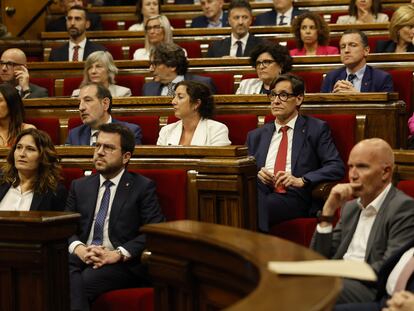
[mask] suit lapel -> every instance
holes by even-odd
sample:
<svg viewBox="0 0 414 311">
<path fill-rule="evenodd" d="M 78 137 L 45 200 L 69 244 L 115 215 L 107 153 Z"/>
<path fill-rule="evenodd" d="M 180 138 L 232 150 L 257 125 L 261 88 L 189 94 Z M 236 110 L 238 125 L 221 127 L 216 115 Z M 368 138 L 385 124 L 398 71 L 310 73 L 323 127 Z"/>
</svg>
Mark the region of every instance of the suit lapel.
<svg viewBox="0 0 414 311">
<path fill-rule="evenodd" d="M 88 235 L 91 229 L 98 197 L 100 184 L 99 183 L 99 174 L 95 174 L 88 179 L 83 188 L 84 192 L 78 199 L 82 201 L 81 205 L 85 207 L 81 212 L 83 214 L 85 213 L 88 220 L 88 227 L 86 232 L 86 240 L 88 237 Z"/>
<path fill-rule="evenodd" d="M 265 166 L 265 162 L 266 160 L 267 154 L 271 141 L 273 134 L 275 131 L 275 126 L 274 122 L 272 122 L 264 125 L 264 132 L 261 136 L 260 139 L 260 146 L 259 150 L 264 151 L 257 154 L 256 155 L 256 159 L 257 165 L 259 168 Z"/>
<path fill-rule="evenodd" d="M 307 130 L 306 125 L 306 120 L 300 115 L 298 115 L 298 117 L 296 121 L 293 136 L 292 146 L 291 163 L 291 172 L 295 172 L 295 167 L 301 151 L 306 135 Z"/>
<path fill-rule="evenodd" d="M 355 232 L 358 222 L 360 216 L 361 210 L 355 201 L 354 203 L 353 201 L 354 206 L 349 206 L 345 207 L 353 210 L 349 212 L 352 214 L 349 217 L 349 221 L 347 218 L 342 225 L 343 225 L 343 229 L 342 231 L 344 235 L 342 241 L 342 242 L 339 247 L 337 253 L 337 258 L 342 258 L 348 249 L 349 245 L 350 244 Z"/>
<path fill-rule="evenodd" d="M 36 192 L 34 192 L 33 197 L 30 208 L 30 211 L 35 211 L 40 210 L 40 204 L 42 201 L 43 195 L 40 194 Z"/>
<path fill-rule="evenodd" d="M 87 57 L 90 53 L 89 51 L 90 47 L 89 40 L 87 39 L 85 46 L 83 57 L 83 61 L 85 61 Z"/>
<path fill-rule="evenodd" d="M 231 45 L 231 38 L 226 38 L 223 42 L 223 47 L 222 47 L 226 54 L 224 55 L 230 55 Z"/>
<path fill-rule="evenodd" d="M 369 92 L 371 87 L 372 77 L 372 68 L 367 65 L 362 79 L 361 88 L 361 92 Z"/>
<path fill-rule="evenodd" d="M 111 229 L 112 225 L 116 224 L 118 216 L 119 216 L 123 206 L 128 197 L 129 192 L 133 187 L 133 180 L 130 175 L 127 171 L 125 171 L 120 180 L 112 205 L 109 220 L 109 230 Z"/>
<path fill-rule="evenodd" d="M 9 189 L 10 189 L 11 185 L 7 183 L 5 183 L 0 186 L 0 202 L 3 199 Z"/>
<path fill-rule="evenodd" d="M 81 135 L 80 136 L 80 144 L 83 145 L 90 145 L 91 130 L 90 126 L 86 125 L 85 126 L 83 130 Z"/>
</svg>

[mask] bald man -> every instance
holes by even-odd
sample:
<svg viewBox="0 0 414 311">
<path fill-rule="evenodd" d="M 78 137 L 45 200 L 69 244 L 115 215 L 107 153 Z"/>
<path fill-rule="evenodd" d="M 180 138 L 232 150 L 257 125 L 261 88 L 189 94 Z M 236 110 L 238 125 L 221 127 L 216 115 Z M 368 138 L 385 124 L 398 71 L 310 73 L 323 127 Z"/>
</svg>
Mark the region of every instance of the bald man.
<svg viewBox="0 0 414 311">
<path fill-rule="evenodd" d="M 351 151 L 348 162 L 349 172 L 349 183 L 336 185 L 332 190 L 319 216 L 319 222 L 311 243 L 311 248 L 332 259 L 341 259 L 359 261 L 365 261 L 378 273 L 385 261 L 396 253 L 404 245 L 412 240 L 414 229 L 414 200 L 397 189 L 391 184 L 394 164 L 394 157 L 392 149 L 384 140 L 377 138 L 360 141 Z M 375 283 L 370 284 L 356 280 L 344 279 L 342 291 L 338 299 L 338 304 L 343 303 L 375 301 L 377 288 Z M 340 218 L 334 229 L 332 225 L 335 215 L 341 207 Z"/>
<path fill-rule="evenodd" d="M 15 86 L 22 98 L 37 98 L 48 97 L 48 93 L 47 89 L 41 87 L 30 83 L 29 80 L 30 79 L 29 72 L 27 66 L 27 59 L 25 53 L 21 50 L 16 48 L 12 48 L 4 51 L 0 59 L 0 78 L 3 83 L 9 83 Z"/>
</svg>

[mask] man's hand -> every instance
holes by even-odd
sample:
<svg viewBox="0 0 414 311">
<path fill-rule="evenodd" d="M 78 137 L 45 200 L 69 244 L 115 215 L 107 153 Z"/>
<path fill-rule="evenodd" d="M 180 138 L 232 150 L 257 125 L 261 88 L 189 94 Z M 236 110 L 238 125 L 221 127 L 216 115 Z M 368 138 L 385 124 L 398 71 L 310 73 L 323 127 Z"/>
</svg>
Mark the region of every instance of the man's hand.
<svg viewBox="0 0 414 311">
<path fill-rule="evenodd" d="M 410 292 L 406 291 L 401 291 L 396 293 L 386 302 L 387 306 L 387 307 L 382 309 L 382 311 L 410 311 L 414 310 L 414 294 Z"/>
<path fill-rule="evenodd" d="M 88 253 L 87 248 L 84 244 L 80 244 L 76 246 L 73 252 L 74 252 L 74 254 L 80 258 L 83 262 L 87 264 L 85 255 Z"/>
<path fill-rule="evenodd" d="M 262 167 L 257 176 L 258 178 L 263 184 L 273 187 L 275 186 L 274 174 L 268 170 L 264 167 Z"/>
<path fill-rule="evenodd" d="M 354 86 L 350 81 L 344 80 L 338 80 L 335 84 L 332 92 L 334 93 L 349 92 L 358 92 L 354 87 Z"/>
<path fill-rule="evenodd" d="M 323 208 L 322 215 L 327 216 L 333 216 L 338 208 L 340 208 L 349 200 L 353 198 L 356 191 L 360 189 L 362 185 L 358 183 L 349 183 L 345 184 L 338 184 L 333 187 L 325 203 Z"/>
<path fill-rule="evenodd" d="M 29 89 L 29 74 L 28 69 L 24 66 L 22 65 L 15 69 L 14 72 L 15 78 L 23 91 L 25 91 Z"/>
<path fill-rule="evenodd" d="M 277 186 L 281 184 L 285 188 L 292 186 L 294 187 L 301 188 L 305 185 L 302 179 L 294 176 L 290 173 L 290 172 L 280 171 L 276 173 L 275 178 L 275 185 Z"/>
<path fill-rule="evenodd" d="M 100 268 L 101 267 L 107 264 L 113 264 L 118 262 L 122 260 L 122 256 L 116 251 L 111 251 L 106 248 L 102 246 L 91 245 L 86 248 L 87 252 L 85 255 L 85 262 L 92 265 L 94 269 Z"/>
</svg>

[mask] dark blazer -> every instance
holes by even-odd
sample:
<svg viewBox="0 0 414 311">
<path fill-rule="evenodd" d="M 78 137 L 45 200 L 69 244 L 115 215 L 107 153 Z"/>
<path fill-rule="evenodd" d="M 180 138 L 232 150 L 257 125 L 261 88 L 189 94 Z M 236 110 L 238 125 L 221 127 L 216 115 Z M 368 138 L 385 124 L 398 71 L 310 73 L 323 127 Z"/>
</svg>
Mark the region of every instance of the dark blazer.
<svg viewBox="0 0 414 311">
<path fill-rule="evenodd" d="M 378 273 L 386 260 L 392 257 L 402 246 L 412 241 L 414 229 L 414 200 L 394 187 L 392 186 L 384 201 L 375 220 L 369 236 L 366 250 L 365 261 Z M 349 246 L 357 226 L 361 211 L 355 200 L 347 203 L 342 209 L 340 218 L 332 233 L 325 234 L 321 234 L 315 231 L 310 247 L 328 258 L 339 259 L 343 258 Z"/>
<path fill-rule="evenodd" d="M 58 188 L 55 192 L 48 190 L 45 194 L 41 194 L 34 192 L 34 193 L 30 208 L 30 211 L 62 211 L 65 209 L 65 205 L 67 196 L 67 191 L 63 184 L 58 184 Z M 11 185 L 7 183 L 0 184 L 0 201 L 2 200 L 8 191 L 10 189 Z"/>
<path fill-rule="evenodd" d="M 312 117 L 299 115 L 295 125 L 292 144 L 291 165 L 292 175 L 306 178 L 310 183 L 308 187 L 301 188 L 289 187 L 290 191 L 310 202 L 312 187 L 319 183 L 329 181 L 338 181 L 344 176 L 345 168 L 331 136 L 331 132 L 326 122 Z M 258 171 L 265 166 L 266 158 L 275 128 L 274 122 L 269 122 L 262 127 L 249 132 L 247 138 L 248 154 L 255 157 Z M 263 225 L 267 224 L 266 213 L 259 215 L 263 219 L 259 219 L 259 223 Z M 260 181 L 257 182 L 262 185 Z"/>
<path fill-rule="evenodd" d="M 209 47 L 207 56 L 210 57 L 221 57 L 225 56 L 230 55 L 231 43 L 231 37 L 216 41 L 214 41 Z M 256 37 L 252 34 L 250 34 L 248 39 L 246 45 L 243 55 L 245 57 L 249 57 L 251 52 L 254 47 L 264 41 L 260 38 Z"/>
<path fill-rule="evenodd" d="M 376 43 L 375 53 L 394 53 L 396 48 L 396 42 L 395 42 L 392 40 L 378 40 Z M 410 43 L 407 48 L 407 52 L 414 52 L 414 45 L 411 43 Z"/>
<path fill-rule="evenodd" d="M 31 92 L 26 98 L 42 98 L 47 97 L 49 96 L 48 91 L 48 90 L 35 84 L 29 83 L 29 87 Z"/>
<path fill-rule="evenodd" d="M 163 85 L 159 82 L 151 81 L 152 82 L 148 82 L 143 85 L 142 94 L 144 96 L 160 96 Z M 212 79 L 210 77 L 198 76 L 200 75 L 185 74 L 184 76 L 184 80 L 191 80 L 200 82 L 205 84 L 209 87 L 213 94 L 216 92 L 216 88 L 214 84 Z"/>
<path fill-rule="evenodd" d="M 46 31 L 49 32 L 65 32 L 67 31 L 66 24 L 66 16 L 62 16 L 58 18 L 47 23 L 46 27 Z M 102 30 L 101 19 L 100 15 L 95 13 L 88 13 L 88 15 L 90 22 L 90 26 L 88 30 Z"/>
<path fill-rule="evenodd" d="M 114 197 L 109 218 L 109 225 L 108 232 L 109 238 L 114 248 L 121 247 L 125 248 L 133 257 L 137 258 L 141 254 L 145 247 L 145 235 L 139 233 L 140 227 L 146 224 L 163 222 L 165 219 L 161 212 L 156 193 L 155 183 L 149 179 L 141 175 L 132 173 L 125 171 L 121 178 Z M 66 210 L 69 211 L 80 213 L 79 225 L 76 234 L 69 238 L 69 244 L 78 240 L 86 244 L 92 226 L 99 189 L 99 174 L 90 175 L 73 181 L 67 201 Z M 139 265 L 141 260 L 132 259 Z"/>
<path fill-rule="evenodd" d="M 192 19 L 191 28 L 204 28 L 208 27 L 209 22 L 207 17 L 203 15 L 202 15 Z M 222 27 L 227 27 L 229 26 L 228 21 L 228 14 L 227 12 L 223 12 L 222 23 Z"/>
<path fill-rule="evenodd" d="M 51 53 L 50 54 L 49 61 L 69 61 L 69 44 L 68 42 L 63 45 L 57 48 L 52 49 Z M 87 40 L 83 56 L 83 60 L 87 60 L 85 59 L 92 53 L 96 51 L 106 51 L 107 49 L 103 46 L 99 44 L 93 42 L 88 39 Z"/>
<path fill-rule="evenodd" d="M 273 8 L 273 10 L 257 15 L 255 19 L 254 24 L 256 26 L 268 26 L 266 25 L 272 26 L 276 25 L 276 21 L 277 13 Z M 297 16 L 308 11 L 309 10 L 300 10 L 297 8 L 293 8 L 291 22 Z"/>
<path fill-rule="evenodd" d="M 83 124 L 70 130 L 65 144 L 70 145 L 90 145 L 91 129 L 89 125 Z M 141 129 L 138 125 L 113 119 L 112 118 L 112 123 L 118 123 L 122 124 L 126 126 L 134 133 L 136 145 L 142 145 L 142 134 Z"/>
<path fill-rule="evenodd" d="M 361 92 L 392 92 L 394 91 L 392 78 L 390 74 L 382 70 L 374 68 L 368 65 L 367 66 L 362 80 L 361 87 Z M 321 93 L 329 93 L 333 90 L 335 83 L 339 80 L 345 80 L 347 75 L 345 66 L 340 68 L 333 70 L 328 73 L 323 81 L 321 89 Z"/>
</svg>

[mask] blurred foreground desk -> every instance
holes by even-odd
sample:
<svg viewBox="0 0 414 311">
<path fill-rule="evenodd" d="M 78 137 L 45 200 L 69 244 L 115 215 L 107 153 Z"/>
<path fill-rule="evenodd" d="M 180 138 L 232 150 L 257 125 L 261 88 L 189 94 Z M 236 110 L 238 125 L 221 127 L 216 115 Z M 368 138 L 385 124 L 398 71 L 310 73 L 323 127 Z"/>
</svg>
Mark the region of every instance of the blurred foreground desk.
<svg viewBox="0 0 414 311">
<path fill-rule="evenodd" d="M 67 238 L 75 233 L 79 214 L 60 212 L 8 212 L 2 211 L 0 215 L 0 310 L 5 311 L 66 311 L 70 309 L 69 302 L 68 257 Z"/>
<path fill-rule="evenodd" d="M 224 309 L 235 311 L 269 310 L 290 311 L 331 310 L 341 287 L 340 278 L 312 276 L 281 276 L 267 270 L 267 263 L 272 260 L 289 261 L 319 259 L 323 258 L 314 252 L 291 242 L 274 237 L 232 227 L 187 220 L 179 221 L 144 226 L 142 231 L 146 233 L 148 249 L 151 253 L 147 259 L 150 274 L 154 282 L 155 292 L 154 302 L 156 311 L 167 310 L 194 311 L 192 310 L 209 311 Z"/>
</svg>

